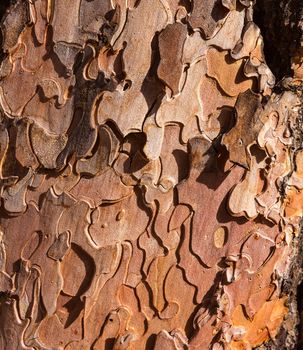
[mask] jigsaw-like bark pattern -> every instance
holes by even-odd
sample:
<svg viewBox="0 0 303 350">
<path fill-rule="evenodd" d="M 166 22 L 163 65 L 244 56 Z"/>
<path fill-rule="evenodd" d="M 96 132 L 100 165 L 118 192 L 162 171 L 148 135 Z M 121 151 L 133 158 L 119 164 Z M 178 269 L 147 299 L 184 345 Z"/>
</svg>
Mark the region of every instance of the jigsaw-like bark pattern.
<svg viewBox="0 0 303 350">
<path fill-rule="evenodd" d="M 283 291 L 283 281 L 289 279 L 303 212 L 303 154 L 300 136 L 296 131 L 301 122 L 301 98 L 297 88 L 302 78 L 302 51 L 294 57 L 295 78 L 288 81 L 288 89 L 274 93 L 275 79 L 264 58 L 262 35 L 253 20 L 252 2 L 245 0 L 21 0 L 10 6 L 2 21 L 3 49 L 0 84 L 1 123 L 0 136 L 1 233 L 0 238 L 0 350 L 150 349 L 161 350 L 200 349 L 225 350 L 252 349 L 276 337 L 282 324 L 290 333 L 296 324 L 290 298 Z"/>
</svg>

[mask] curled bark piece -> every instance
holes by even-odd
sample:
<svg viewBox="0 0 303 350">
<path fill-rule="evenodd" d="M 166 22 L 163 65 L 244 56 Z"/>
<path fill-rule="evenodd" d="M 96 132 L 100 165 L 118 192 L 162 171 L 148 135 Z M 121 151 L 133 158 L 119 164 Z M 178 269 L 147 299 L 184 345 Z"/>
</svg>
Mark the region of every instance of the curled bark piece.
<svg viewBox="0 0 303 350">
<path fill-rule="evenodd" d="M 32 147 L 35 154 L 41 165 L 47 169 L 55 169 L 57 166 L 57 158 L 64 148 L 67 143 L 67 137 L 64 135 L 57 135 L 46 133 L 44 129 L 38 126 L 33 123 L 30 129 L 30 138 Z"/>
<path fill-rule="evenodd" d="M 167 86 L 172 90 L 172 95 L 175 95 L 179 93 L 180 89 L 179 85 L 182 73 L 183 73 L 183 66 L 180 58 L 183 52 L 183 48 L 187 33 L 187 29 L 186 26 L 180 23 L 173 23 L 175 24 L 170 24 L 160 33 L 159 38 L 159 44 L 160 62 L 158 68 L 157 73 L 160 79 L 164 81 Z"/>
<path fill-rule="evenodd" d="M 237 60 L 247 56 L 255 49 L 257 42 L 257 40 L 260 34 L 260 30 L 258 26 L 252 22 L 248 22 L 244 28 L 242 36 L 242 38 L 236 45 L 231 52 L 231 56 L 235 59 Z"/>
<path fill-rule="evenodd" d="M 206 39 L 212 38 L 219 29 L 226 16 L 228 12 L 227 8 L 223 6 L 221 1 L 211 1 L 213 0 L 202 1 L 194 0 L 191 14 L 189 18 L 189 22 L 192 27 L 201 29 L 204 37 Z"/>
<path fill-rule="evenodd" d="M 257 135 L 262 126 L 262 122 L 259 119 L 259 115 L 261 111 L 261 97 L 250 90 L 248 90 L 244 93 L 240 94 L 235 105 L 236 113 L 236 125 L 223 137 L 223 143 L 227 148 L 230 153 L 230 160 L 247 168 L 249 168 L 249 154 L 248 147 L 253 143 L 254 143 Z"/>
<path fill-rule="evenodd" d="M 230 96 L 236 96 L 245 91 L 252 88 L 253 84 L 253 80 L 249 79 L 245 79 L 243 72 L 244 60 L 239 60 L 235 61 L 230 57 L 228 52 L 224 51 L 220 52 L 214 48 L 210 48 L 207 53 L 207 74 L 211 77 L 215 79 L 226 94 Z"/>
<path fill-rule="evenodd" d="M 47 252 L 48 257 L 49 257 L 55 260 L 61 260 L 64 256 L 68 250 L 69 246 L 69 236 L 70 236 L 69 232 L 65 231 L 67 232 L 60 233 L 54 242 L 50 247 Z"/>
<path fill-rule="evenodd" d="M 29 20 L 28 6 L 26 2 L 18 1 L 4 18 L 1 24 L 1 29 L 3 37 L 3 42 L 2 46 L 4 51 L 8 51 L 14 47 L 17 43 L 19 35 L 23 30 L 26 24 Z"/>
</svg>

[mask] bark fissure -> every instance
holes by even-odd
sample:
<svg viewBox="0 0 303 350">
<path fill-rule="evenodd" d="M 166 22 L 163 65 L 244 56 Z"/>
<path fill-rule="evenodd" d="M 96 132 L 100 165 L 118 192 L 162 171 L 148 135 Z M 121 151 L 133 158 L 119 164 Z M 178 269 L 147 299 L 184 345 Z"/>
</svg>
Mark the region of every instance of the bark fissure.
<svg viewBox="0 0 303 350">
<path fill-rule="evenodd" d="M 264 52 L 267 63 L 276 77 L 278 82 L 287 76 L 292 76 L 292 59 L 299 54 L 302 46 L 303 34 L 303 5 L 301 0 L 256 0 L 254 8 L 254 22 L 260 27 L 264 42 Z"/>
</svg>

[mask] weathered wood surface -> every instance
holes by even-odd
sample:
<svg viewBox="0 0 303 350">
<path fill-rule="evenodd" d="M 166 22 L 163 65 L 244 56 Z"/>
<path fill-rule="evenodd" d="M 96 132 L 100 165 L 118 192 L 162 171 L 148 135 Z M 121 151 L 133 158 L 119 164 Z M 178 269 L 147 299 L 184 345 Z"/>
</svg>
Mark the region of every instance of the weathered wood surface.
<svg viewBox="0 0 303 350">
<path fill-rule="evenodd" d="M 0 350 L 37 349 L 151 349 L 160 350 L 201 349 L 226 350 L 251 349 L 274 339 L 282 327 L 293 343 L 297 322 L 294 296 L 283 289 L 284 281 L 289 281 L 297 260 L 300 223 L 303 213 L 303 155 L 300 131 L 302 106 L 299 88 L 303 71 L 300 53 L 294 58 L 294 75 L 280 91 L 274 90 L 275 78 L 265 61 L 261 31 L 253 21 L 252 1 L 242 0 L 182 0 L 37 0 L 18 1 L 9 8 L 2 20 L 3 48 L 0 87 L 1 124 L 0 135 L 1 232 L 0 237 Z M 294 289 L 299 281 L 293 277 Z"/>
</svg>

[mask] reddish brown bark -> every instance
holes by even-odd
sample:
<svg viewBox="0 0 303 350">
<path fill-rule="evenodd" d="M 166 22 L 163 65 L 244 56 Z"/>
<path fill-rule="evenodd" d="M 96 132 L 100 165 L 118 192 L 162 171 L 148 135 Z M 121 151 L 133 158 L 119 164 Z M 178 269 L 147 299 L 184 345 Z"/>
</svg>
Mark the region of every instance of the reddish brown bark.
<svg viewBox="0 0 303 350">
<path fill-rule="evenodd" d="M 254 2 L 243 0 L 90 0 L 36 0 L 8 3 L 1 22 L 3 40 L 0 87 L 1 124 L 0 129 L 0 230 L 0 349 L 140 349 L 211 349 L 294 348 L 299 342 L 299 316 L 296 291 L 301 279 L 301 221 L 303 213 L 302 95 L 303 61 L 300 40 L 300 15 L 293 16 L 294 2 Z M 263 54 L 272 39 L 278 44 L 278 27 L 267 14 L 271 5 L 276 18 L 281 15 L 278 5 L 288 9 L 283 17 L 291 23 L 288 35 L 281 35 L 281 50 L 289 56 L 280 62 Z M 282 78 L 286 65 L 293 74 L 277 83 L 274 77 Z M 293 42 L 289 50 L 284 50 L 288 36 Z"/>
</svg>

